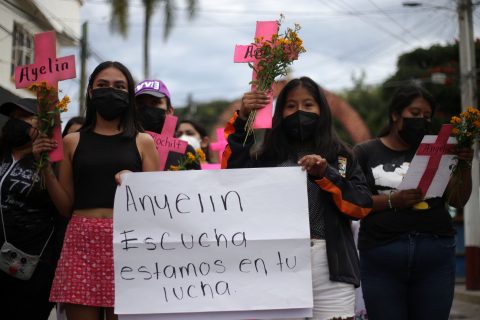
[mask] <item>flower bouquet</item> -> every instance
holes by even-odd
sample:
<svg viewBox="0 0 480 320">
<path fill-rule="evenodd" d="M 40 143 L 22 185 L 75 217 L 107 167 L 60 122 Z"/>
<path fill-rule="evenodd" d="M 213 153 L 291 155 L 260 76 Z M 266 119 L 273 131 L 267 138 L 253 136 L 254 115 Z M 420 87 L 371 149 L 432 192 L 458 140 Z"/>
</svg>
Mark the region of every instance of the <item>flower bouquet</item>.
<svg viewBox="0 0 480 320">
<path fill-rule="evenodd" d="M 205 154 L 202 149 L 195 149 L 195 154 L 191 152 L 187 152 L 186 156 L 185 157 L 182 161 L 180 161 L 178 165 L 171 165 L 168 170 L 169 171 L 175 171 L 188 170 L 189 165 L 196 164 L 200 164 L 201 162 L 206 160 L 206 158 Z"/>
<path fill-rule="evenodd" d="M 40 135 L 44 135 L 50 137 L 52 137 L 54 126 L 59 125 L 60 117 L 60 113 L 67 111 L 67 107 L 70 102 L 69 96 L 64 96 L 59 102 L 57 90 L 55 87 L 49 86 L 45 81 L 40 83 L 31 85 L 29 89 L 35 91 L 37 94 L 37 99 L 39 107 L 38 114 L 38 130 Z M 42 152 L 36 164 L 36 174 L 38 175 L 47 165 L 50 160 L 48 152 Z"/>
<path fill-rule="evenodd" d="M 466 111 L 462 112 L 459 116 L 452 117 L 450 123 L 453 125 L 452 134 L 457 138 L 458 148 L 470 148 L 473 144 L 480 136 L 480 112 L 478 109 L 470 107 Z M 471 167 L 471 162 L 466 160 L 458 159 L 457 164 L 453 166 L 452 175 L 456 175 L 459 171 L 461 169 L 465 167 Z"/>
<path fill-rule="evenodd" d="M 286 76 L 289 70 L 289 66 L 298 58 L 299 54 L 306 51 L 302 45 L 302 41 L 298 36 L 298 32 L 301 28 L 299 24 L 295 24 L 293 29 L 289 28 L 282 34 L 273 35 L 271 40 L 267 40 L 260 38 L 256 38 L 253 44 L 256 48 L 259 58 L 256 64 L 250 63 L 248 64 L 256 73 L 256 79 L 249 83 L 254 85 L 257 91 L 267 92 L 271 90 L 276 77 L 281 76 Z M 250 114 L 245 125 L 246 137 L 253 133 L 253 126 L 256 115 L 256 110 L 253 110 Z M 285 16 L 281 15 L 278 23 L 279 29 Z"/>
<path fill-rule="evenodd" d="M 452 133 L 457 139 L 457 148 L 461 149 L 466 148 L 471 148 L 473 144 L 480 136 L 480 112 L 478 109 L 470 107 L 459 115 L 452 117 L 450 122 L 453 126 Z M 452 178 L 447 186 L 446 195 L 450 204 L 461 204 L 464 197 L 461 190 L 465 180 L 468 179 L 471 174 L 470 170 L 464 170 L 471 168 L 471 161 L 457 158 L 457 163 L 452 165 L 451 166 L 452 172 L 451 174 Z"/>
</svg>

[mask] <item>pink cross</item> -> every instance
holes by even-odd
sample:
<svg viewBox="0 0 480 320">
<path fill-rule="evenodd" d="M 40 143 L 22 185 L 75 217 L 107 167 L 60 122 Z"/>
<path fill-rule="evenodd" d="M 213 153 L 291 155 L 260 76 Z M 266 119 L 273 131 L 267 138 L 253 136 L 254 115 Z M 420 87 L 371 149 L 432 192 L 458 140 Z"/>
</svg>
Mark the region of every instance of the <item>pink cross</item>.
<svg viewBox="0 0 480 320">
<path fill-rule="evenodd" d="M 452 125 L 442 125 L 441 129 L 434 143 L 422 143 L 416 151 L 416 155 L 425 156 L 429 156 L 429 160 L 426 168 L 421 178 L 419 183 L 419 187 L 424 195 L 426 194 L 434 178 L 440 163 L 441 159 L 443 155 L 451 154 L 455 154 L 454 150 L 456 146 L 455 144 L 448 144 L 448 139 L 452 130 Z"/>
<path fill-rule="evenodd" d="M 253 43 L 249 45 L 236 45 L 234 55 L 234 63 L 249 63 L 253 62 L 256 68 L 259 57 L 260 59 L 259 53 Z M 273 93 L 270 91 L 268 105 L 264 108 L 258 111 L 255 119 L 254 128 L 271 128 L 272 124 L 272 109 Z M 273 35 L 278 33 L 279 26 L 277 21 L 257 21 L 256 27 L 255 38 L 259 38 L 265 40 L 271 40 Z M 253 70 L 252 80 L 256 80 L 256 72 Z M 252 84 L 252 90 L 256 89 Z"/>
<path fill-rule="evenodd" d="M 228 143 L 224 135 L 224 128 L 217 128 L 216 131 L 217 138 L 217 142 L 211 143 L 210 145 L 210 149 L 215 152 L 218 152 L 218 159 L 220 163 L 222 162 L 223 150 L 224 152 L 226 146 Z"/>
<path fill-rule="evenodd" d="M 149 131 L 145 131 L 151 135 L 155 142 L 157 150 L 159 154 L 160 162 L 160 170 L 164 171 L 169 152 L 174 152 L 184 154 L 186 150 L 188 143 L 180 139 L 174 138 L 174 134 L 178 118 L 170 115 L 166 115 L 165 121 L 162 130 L 160 134 Z"/>
<path fill-rule="evenodd" d="M 54 30 L 49 32 L 39 33 L 34 36 L 34 63 L 29 65 L 19 66 L 15 68 L 15 80 L 16 88 L 25 88 L 35 83 L 45 81 L 48 85 L 58 89 L 58 82 L 67 79 L 76 78 L 75 65 L 75 59 L 74 55 L 56 58 L 56 36 Z M 50 152 L 50 161 L 55 162 L 63 160 L 63 145 L 61 135 L 61 127 L 60 120 L 58 117 L 57 124 L 53 130 L 53 139 L 57 141 L 58 147 Z M 58 90 L 56 94 L 58 97 Z"/>
</svg>

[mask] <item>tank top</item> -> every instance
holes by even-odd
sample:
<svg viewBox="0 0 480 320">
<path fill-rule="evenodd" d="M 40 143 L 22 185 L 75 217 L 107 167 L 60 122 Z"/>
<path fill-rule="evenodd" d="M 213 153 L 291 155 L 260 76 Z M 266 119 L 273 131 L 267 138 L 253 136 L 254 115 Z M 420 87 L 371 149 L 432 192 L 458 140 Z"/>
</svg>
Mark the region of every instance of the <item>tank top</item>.
<svg viewBox="0 0 480 320">
<path fill-rule="evenodd" d="M 81 131 L 79 141 L 73 157 L 72 165 L 75 195 L 74 200 L 74 209 L 113 208 L 115 192 L 116 191 L 115 174 L 123 170 L 129 170 L 133 172 L 138 172 L 142 171 L 142 161 L 136 145 L 136 137 L 125 137 L 120 134 L 110 136 L 102 135 L 89 131 Z"/>
</svg>

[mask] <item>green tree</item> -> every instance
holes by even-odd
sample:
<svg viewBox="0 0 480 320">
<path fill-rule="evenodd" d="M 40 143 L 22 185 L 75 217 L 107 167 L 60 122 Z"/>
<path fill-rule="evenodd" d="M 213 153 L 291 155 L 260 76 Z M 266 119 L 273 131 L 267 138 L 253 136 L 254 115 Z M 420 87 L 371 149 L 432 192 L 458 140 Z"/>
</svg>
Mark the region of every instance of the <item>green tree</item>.
<svg viewBox="0 0 480 320">
<path fill-rule="evenodd" d="M 180 120 L 188 119 L 192 119 L 202 125 L 208 132 L 212 132 L 215 128 L 214 127 L 217 122 L 219 115 L 223 113 L 230 105 L 232 101 L 220 100 L 215 100 L 210 102 L 200 103 L 197 104 L 196 113 L 192 116 L 188 116 L 188 108 L 175 108 L 175 115 L 179 117 Z"/>
<path fill-rule="evenodd" d="M 409 82 L 413 82 L 421 84 L 433 95 L 437 104 L 436 116 L 437 122 L 437 126 L 441 123 L 447 123 L 452 115 L 458 114 L 461 110 L 459 63 L 459 54 L 458 43 L 443 45 L 434 45 L 429 48 L 419 48 L 407 53 L 401 55 L 398 60 L 396 73 L 384 82 L 382 90 L 382 95 L 386 101 L 392 96 L 396 87 Z M 477 65 L 479 65 L 480 53 L 480 43 L 477 39 L 476 44 L 476 49 Z"/>
<path fill-rule="evenodd" d="M 382 96 L 381 85 L 369 85 L 365 84 L 365 72 L 362 72 L 359 77 L 352 76 L 353 87 L 351 89 L 347 89 L 340 93 L 340 94 L 360 115 L 366 124 L 373 136 L 377 135 L 382 128 L 387 124 L 387 111 L 388 107 Z M 340 136 L 347 141 L 349 141 L 348 134 L 336 123 L 336 129 Z"/>
<path fill-rule="evenodd" d="M 150 39 L 151 19 L 155 11 L 159 6 L 163 6 L 164 19 L 163 30 L 163 35 L 164 41 L 166 41 L 172 29 L 174 21 L 175 0 L 142 0 L 144 11 L 143 54 L 143 59 L 144 78 L 149 79 L 150 63 L 149 55 Z M 117 32 L 126 37 L 128 33 L 128 20 L 129 16 L 128 9 L 128 0 L 110 0 L 111 6 L 111 21 L 110 25 L 113 32 Z M 187 4 L 189 20 L 193 18 L 196 12 L 197 2 L 196 0 L 186 0 Z"/>
</svg>

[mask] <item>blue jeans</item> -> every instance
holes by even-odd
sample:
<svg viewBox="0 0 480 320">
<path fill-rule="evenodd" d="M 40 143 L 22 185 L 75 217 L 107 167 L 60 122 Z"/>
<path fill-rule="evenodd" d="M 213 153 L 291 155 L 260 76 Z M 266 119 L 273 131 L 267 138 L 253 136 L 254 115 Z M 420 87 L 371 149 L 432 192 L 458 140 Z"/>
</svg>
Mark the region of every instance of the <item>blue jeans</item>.
<svg viewBox="0 0 480 320">
<path fill-rule="evenodd" d="M 448 319 L 453 299 L 455 280 L 455 248 L 456 242 L 454 237 L 439 237 L 434 235 L 414 233 L 404 235 L 398 240 L 376 248 L 360 251 L 362 289 L 369 320 L 425 320 L 432 319 L 439 320 Z"/>
</svg>

